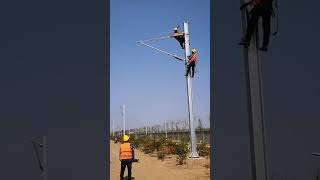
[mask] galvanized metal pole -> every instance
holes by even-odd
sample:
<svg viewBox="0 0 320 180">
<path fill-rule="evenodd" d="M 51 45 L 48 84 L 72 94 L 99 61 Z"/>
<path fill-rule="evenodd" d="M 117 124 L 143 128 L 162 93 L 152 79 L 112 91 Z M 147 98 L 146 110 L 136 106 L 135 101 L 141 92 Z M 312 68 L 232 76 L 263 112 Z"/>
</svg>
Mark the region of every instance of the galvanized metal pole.
<svg viewBox="0 0 320 180">
<path fill-rule="evenodd" d="M 267 170 L 266 151 L 265 128 L 263 110 L 262 74 L 261 65 L 261 59 L 260 52 L 257 47 L 259 43 L 258 34 L 258 28 L 252 37 L 249 48 L 244 48 L 244 60 L 246 77 L 247 99 L 247 106 L 249 125 L 250 148 L 251 164 L 251 172 L 252 180 L 268 180 Z M 247 24 L 245 11 L 242 11 L 242 29 L 244 35 L 245 33 Z M 248 2 L 250 0 L 241 0 L 241 5 Z"/>
<path fill-rule="evenodd" d="M 188 109 L 189 125 L 190 131 L 191 149 L 190 158 L 198 158 L 199 156 L 196 149 L 196 139 L 194 125 L 193 109 L 192 94 L 192 79 L 189 72 L 189 74 L 186 77 L 187 87 L 188 105 Z M 190 51 L 189 32 L 189 24 L 188 22 L 184 22 L 183 25 L 184 25 L 185 41 L 185 61 L 187 65 L 188 60 L 188 56 L 190 55 Z M 185 68 L 187 68 L 187 66 L 186 64 Z"/>
<path fill-rule="evenodd" d="M 112 135 L 114 138 L 114 117 L 113 120 L 113 124 L 112 122 L 113 125 L 112 126 L 113 130 L 112 133 L 113 131 Z"/>
<path fill-rule="evenodd" d="M 167 140 L 167 123 L 165 121 L 165 136 Z"/>
<path fill-rule="evenodd" d="M 47 180 L 47 151 L 46 153 L 47 149 L 46 140 L 46 136 L 43 136 L 43 179 L 46 180 Z"/>
<path fill-rule="evenodd" d="M 125 105 L 123 103 L 122 107 L 122 111 L 123 121 L 123 137 L 125 134 Z"/>
</svg>

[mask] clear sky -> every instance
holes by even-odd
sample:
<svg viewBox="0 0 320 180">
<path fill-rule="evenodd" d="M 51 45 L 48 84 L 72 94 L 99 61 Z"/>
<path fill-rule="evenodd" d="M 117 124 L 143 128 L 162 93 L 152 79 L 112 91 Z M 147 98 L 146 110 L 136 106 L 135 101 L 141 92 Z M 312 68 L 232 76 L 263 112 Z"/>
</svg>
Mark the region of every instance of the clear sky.
<svg viewBox="0 0 320 180">
<path fill-rule="evenodd" d="M 182 23 L 185 19 L 189 21 L 190 38 L 191 47 L 197 49 L 198 59 L 197 72 L 193 81 L 194 114 L 197 118 L 201 118 L 206 125 L 209 125 L 210 93 L 210 6 L 210 0 L 196 1 L 185 0 L 173 1 L 166 0 L 160 1 L 151 1 L 143 0 L 139 1 L 125 0 L 121 1 L 111 0 L 110 15 L 110 116 L 110 126 L 112 129 L 112 120 L 115 120 L 115 129 L 118 130 L 122 128 L 122 119 L 120 106 L 125 103 L 127 107 L 127 128 L 141 127 L 149 124 L 157 124 L 169 120 L 180 120 L 187 119 L 187 103 L 186 82 L 184 74 L 184 63 L 176 60 L 171 57 L 135 43 L 137 41 L 161 36 L 170 35 L 174 26 L 181 24 L 180 29 L 182 30 Z M 183 57 L 183 52 L 178 43 L 173 39 L 153 43 L 153 45 L 162 49 L 176 54 Z"/>
</svg>

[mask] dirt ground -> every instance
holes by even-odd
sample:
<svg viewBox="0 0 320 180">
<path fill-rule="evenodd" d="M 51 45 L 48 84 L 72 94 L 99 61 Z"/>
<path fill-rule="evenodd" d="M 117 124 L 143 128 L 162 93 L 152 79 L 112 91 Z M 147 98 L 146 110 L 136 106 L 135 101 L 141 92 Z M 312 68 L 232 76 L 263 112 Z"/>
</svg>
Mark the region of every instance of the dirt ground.
<svg viewBox="0 0 320 180">
<path fill-rule="evenodd" d="M 205 158 L 194 160 L 189 160 L 188 158 L 186 165 L 176 166 L 176 160 L 175 156 L 169 157 L 162 161 L 157 159 L 156 155 L 151 155 L 145 154 L 139 150 L 135 148 L 135 158 L 139 159 L 139 163 L 133 163 L 132 168 L 132 176 L 136 180 L 210 180 L 210 160 Z M 119 151 L 120 143 L 115 144 L 113 141 L 110 141 L 110 180 L 119 180 L 120 168 Z M 127 168 L 125 171 L 125 178 L 127 175 Z"/>
</svg>

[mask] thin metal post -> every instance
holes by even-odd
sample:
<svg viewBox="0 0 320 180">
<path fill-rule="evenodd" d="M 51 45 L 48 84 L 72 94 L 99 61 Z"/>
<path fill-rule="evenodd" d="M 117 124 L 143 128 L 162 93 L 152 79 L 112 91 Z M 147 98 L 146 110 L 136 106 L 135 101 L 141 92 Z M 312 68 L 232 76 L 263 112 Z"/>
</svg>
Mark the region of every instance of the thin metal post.
<svg viewBox="0 0 320 180">
<path fill-rule="evenodd" d="M 123 121 L 123 137 L 125 134 L 125 105 L 123 103 L 122 107 L 122 111 Z"/>
<path fill-rule="evenodd" d="M 261 59 L 260 52 L 257 47 L 259 43 L 258 34 L 258 27 L 252 38 L 250 44 L 249 48 L 244 48 L 244 61 L 246 78 L 247 100 L 247 106 L 249 125 L 250 148 L 251 166 L 251 176 L 252 180 L 267 180 L 268 178 L 267 170 L 266 151 L 265 128 L 263 110 L 263 99 L 262 78 Z M 244 9 L 241 16 L 242 22 L 242 29 L 244 35 L 245 33 L 247 24 L 246 13 Z M 250 0 L 240 0 L 241 5 L 249 1 Z"/>
<path fill-rule="evenodd" d="M 192 94 L 192 79 L 189 72 L 189 74 L 186 77 L 187 87 L 188 105 L 188 109 L 189 125 L 190 131 L 191 149 L 190 158 L 198 158 L 199 156 L 196 150 L 196 139 L 194 125 L 193 109 Z M 187 64 L 188 60 L 188 56 L 190 55 L 190 51 L 189 32 L 189 24 L 188 22 L 184 22 L 183 25 L 184 25 L 185 41 L 185 60 L 186 64 Z M 186 69 L 187 67 L 187 65 L 185 67 Z"/>
<path fill-rule="evenodd" d="M 46 153 L 47 149 L 46 140 L 46 136 L 43 136 L 43 179 L 46 180 L 47 180 L 47 151 Z"/>
<path fill-rule="evenodd" d="M 167 140 L 167 123 L 165 121 L 165 136 Z"/>
<path fill-rule="evenodd" d="M 113 125 L 112 126 L 113 130 L 112 133 L 113 131 L 112 135 L 114 138 L 114 117 L 113 120 Z"/>
</svg>

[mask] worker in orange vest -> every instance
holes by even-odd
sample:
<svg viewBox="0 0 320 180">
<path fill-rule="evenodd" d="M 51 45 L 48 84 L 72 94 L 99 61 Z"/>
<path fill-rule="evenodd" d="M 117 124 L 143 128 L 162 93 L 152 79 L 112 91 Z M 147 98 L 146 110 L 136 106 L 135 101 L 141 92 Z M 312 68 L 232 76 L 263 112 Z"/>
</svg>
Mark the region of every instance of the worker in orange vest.
<svg viewBox="0 0 320 180">
<path fill-rule="evenodd" d="M 185 76 L 189 76 L 188 75 L 190 71 L 190 69 L 192 69 L 192 73 L 191 76 L 193 79 L 194 75 L 195 70 L 194 69 L 196 65 L 196 59 L 197 61 L 196 53 L 196 49 L 192 49 L 192 53 L 189 57 L 188 55 L 187 71 L 185 75 Z"/>
<path fill-rule="evenodd" d="M 184 33 L 182 33 L 178 31 L 178 27 L 175 27 L 173 30 L 173 35 L 170 37 L 174 37 L 179 43 L 182 49 L 184 49 L 185 43 Z"/>
<path fill-rule="evenodd" d="M 252 10 L 250 11 L 250 15 L 248 25 L 245 36 L 238 45 L 243 45 L 247 48 L 250 44 L 250 41 L 253 34 L 257 26 L 260 17 L 262 17 L 263 33 L 263 40 L 262 47 L 260 47 L 261 52 L 262 51 L 267 51 L 269 42 L 270 34 L 270 29 L 271 17 L 273 10 L 273 1 L 275 0 L 253 0 L 241 7 L 242 10 L 247 5 L 252 4 L 253 6 Z"/>
<path fill-rule="evenodd" d="M 134 148 L 132 144 L 130 143 L 129 142 L 129 136 L 125 135 L 123 137 L 123 144 L 120 145 L 119 160 L 121 161 L 121 165 L 120 180 L 123 180 L 123 177 L 126 166 L 127 166 L 128 172 L 128 180 L 131 180 L 131 176 L 132 162 L 134 159 Z"/>
</svg>

